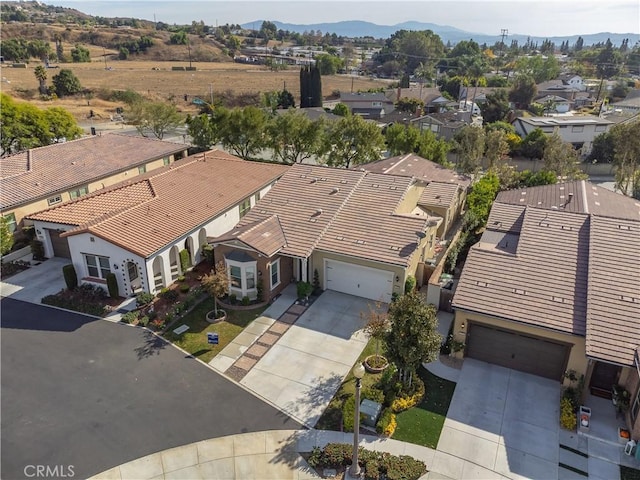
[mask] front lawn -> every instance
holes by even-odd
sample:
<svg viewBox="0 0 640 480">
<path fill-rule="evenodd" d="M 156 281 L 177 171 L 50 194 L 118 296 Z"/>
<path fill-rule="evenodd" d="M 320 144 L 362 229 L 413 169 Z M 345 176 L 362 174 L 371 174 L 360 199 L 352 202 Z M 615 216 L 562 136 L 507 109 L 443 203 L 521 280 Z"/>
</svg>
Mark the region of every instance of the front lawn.
<svg viewBox="0 0 640 480">
<path fill-rule="evenodd" d="M 266 309 L 267 305 L 251 310 L 226 310 L 227 316 L 225 321 L 213 324 L 206 321 L 205 317 L 208 312 L 213 310 L 213 298 L 207 298 L 181 320 L 172 326 L 172 329 L 165 333 L 164 338 L 188 352 L 195 357 L 207 363 L 239 334 Z M 217 332 L 219 337 L 219 344 L 213 345 L 207 342 L 207 332 Z M 172 331 L 182 325 L 189 325 L 189 330 L 179 336 Z"/>
<path fill-rule="evenodd" d="M 421 367 L 419 374 L 425 384 L 426 393 L 422 402 L 416 406 L 397 415 L 397 426 L 393 438 L 397 440 L 418 444 L 432 448 L 436 448 L 456 384 L 433 375 L 425 369 Z"/>
</svg>

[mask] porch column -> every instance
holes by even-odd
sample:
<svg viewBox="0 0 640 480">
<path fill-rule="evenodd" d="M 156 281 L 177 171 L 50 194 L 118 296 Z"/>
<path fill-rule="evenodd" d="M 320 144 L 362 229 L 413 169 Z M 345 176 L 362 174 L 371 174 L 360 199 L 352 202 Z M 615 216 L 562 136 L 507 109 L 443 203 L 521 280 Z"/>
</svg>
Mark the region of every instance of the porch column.
<svg viewBox="0 0 640 480">
<path fill-rule="evenodd" d="M 304 282 L 307 282 L 308 280 L 308 259 L 306 258 L 304 258 L 300 261 L 302 261 L 302 279 L 300 279 Z"/>
</svg>

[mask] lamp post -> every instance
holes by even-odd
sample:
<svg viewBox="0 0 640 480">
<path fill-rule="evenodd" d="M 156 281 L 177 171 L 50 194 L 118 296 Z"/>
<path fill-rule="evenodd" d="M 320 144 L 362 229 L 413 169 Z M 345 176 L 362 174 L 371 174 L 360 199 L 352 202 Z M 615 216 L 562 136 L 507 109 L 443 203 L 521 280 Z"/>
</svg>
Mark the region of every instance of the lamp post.
<svg viewBox="0 0 640 480">
<path fill-rule="evenodd" d="M 358 462 L 359 429 L 360 417 L 360 400 L 361 380 L 365 373 L 365 369 L 362 363 L 360 362 L 353 368 L 352 372 L 356 380 L 355 393 L 355 407 L 354 430 L 354 438 L 353 449 L 352 464 L 349 470 L 350 477 L 357 478 L 360 474 L 360 468 Z"/>
</svg>

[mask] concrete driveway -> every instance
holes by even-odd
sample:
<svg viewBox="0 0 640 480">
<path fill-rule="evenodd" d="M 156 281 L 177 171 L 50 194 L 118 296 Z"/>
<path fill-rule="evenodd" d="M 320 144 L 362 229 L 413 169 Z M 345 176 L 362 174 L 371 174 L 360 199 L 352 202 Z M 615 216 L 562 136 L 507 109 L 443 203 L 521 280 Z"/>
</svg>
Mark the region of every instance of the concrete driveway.
<svg viewBox="0 0 640 480">
<path fill-rule="evenodd" d="M 492 471 L 509 478 L 558 478 L 558 456 L 560 383 L 554 381 L 471 359 L 465 359 L 438 445 L 434 462 L 446 463 L 449 471 L 444 472 L 434 464 L 434 469 L 453 478 L 468 478 L 462 471 L 466 460 L 477 466 L 488 474 Z M 461 458 L 459 462 L 445 461 L 446 453 Z"/>
<path fill-rule="evenodd" d="M 360 312 L 367 312 L 370 300 L 327 290 L 314 302 L 239 383 L 245 386 L 302 423 L 310 427 L 314 426 L 367 343 L 367 339 L 361 330 L 366 322 L 360 318 Z"/>
<path fill-rule="evenodd" d="M 33 303 L 39 303 L 44 296 L 57 293 L 61 290 L 66 287 L 62 271 L 63 266 L 71 263 L 69 259 L 64 258 L 54 257 L 31 267 L 4 280 L 0 284 L 0 296 Z"/>
</svg>

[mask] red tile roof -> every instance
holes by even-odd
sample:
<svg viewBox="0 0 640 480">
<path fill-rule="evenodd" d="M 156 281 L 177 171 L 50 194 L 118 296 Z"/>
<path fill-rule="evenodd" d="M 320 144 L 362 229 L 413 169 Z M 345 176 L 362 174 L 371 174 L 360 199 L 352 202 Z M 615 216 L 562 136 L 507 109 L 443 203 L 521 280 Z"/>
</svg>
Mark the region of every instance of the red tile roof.
<svg viewBox="0 0 640 480">
<path fill-rule="evenodd" d="M 30 219 L 51 222 L 72 224 L 78 227 L 64 234 L 68 236 L 88 232 L 134 253 L 146 258 L 237 204 L 250 195 L 277 180 L 289 168 L 282 165 L 245 161 L 221 151 L 212 151 L 182 160 L 178 163 L 150 172 L 135 179 L 30 216 Z"/>
<path fill-rule="evenodd" d="M 185 146 L 180 144 L 140 137 L 115 134 L 85 137 L 80 139 L 32 149 L 0 159 L 0 209 L 10 208 L 44 198 L 66 190 L 93 182 L 120 172 L 185 150 Z"/>
<path fill-rule="evenodd" d="M 406 154 L 408 155 L 397 156 L 375 161 L 370 163 L 354 167 L 354 169 L 365 170 L 370 172 L 412 176 L 422 181 L 427 182 L 452 183 L 459 185 L 465 188 L 470 184 L 470 177 L 458 173 L 441 165 L 414 154 Z"/>
</svg>

